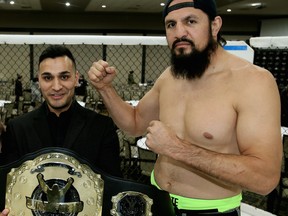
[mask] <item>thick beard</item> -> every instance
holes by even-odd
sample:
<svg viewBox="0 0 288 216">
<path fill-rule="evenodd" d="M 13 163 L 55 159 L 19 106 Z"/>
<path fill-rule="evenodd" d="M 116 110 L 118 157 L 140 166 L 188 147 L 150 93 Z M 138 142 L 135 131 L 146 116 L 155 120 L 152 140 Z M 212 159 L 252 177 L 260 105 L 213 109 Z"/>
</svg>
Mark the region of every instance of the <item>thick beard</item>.
<svg viewBox="0 0 288 216">
<path fill-rule="evenodd" d="M 210 63 L 211 56 L 215 51 L 218 45 L 216 41 L 213 38 L 211 33 L 210 32 L 210 37 L 206 47 L 202 51 L 195 48 L 195 44 L 191 41 L 185 38 L 179 40 L 174 42 L 171 52 L 171 67 L 172 73 L 175 78 L 183 78 L 189 80 L 191 80 L 197 78 L 201 78 Z M 185 41 L 190 43 L 192 48 L 192 52 L 188 54 L 184 54 L 184 50 L 180 48 L 180 54 L 177 55 L 174 48 L 175 44 L 180 41 Z"/>
</svg>

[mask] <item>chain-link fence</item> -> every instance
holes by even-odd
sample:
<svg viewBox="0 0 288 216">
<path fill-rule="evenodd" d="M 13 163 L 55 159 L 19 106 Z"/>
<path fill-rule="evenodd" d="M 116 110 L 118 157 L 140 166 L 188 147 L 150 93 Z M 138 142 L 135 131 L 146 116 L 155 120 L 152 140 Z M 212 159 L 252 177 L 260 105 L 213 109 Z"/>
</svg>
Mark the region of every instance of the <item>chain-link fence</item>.
<svg viewBox="0 0 288 216">
<path fill-rule="evenodd" d="M 279 91 L 281 102 L 281 125 L 287 127 L 288 127 L 288 49 L 286 48 L 280 48 L 274 47 L 272 48 L 254 48 L 255 52 L 254 59 L 254 64 L 255 64 L 268 70 L 272 73 L 277 83 Z"/>
<path fill-rule="evenodd" d="M 93 61 L 105 58 L 109 63 L 117 68 L 118 74 L 115 80 L 115 85 L 119 88 L 130 90 L 131 85 L 128 87 L 128 78 L 130 70 L 134 72 L 133 76 L 135 84 L 142 83 L 152 84 L 163 70 L 168 66 L 170 60 L 168 47 L 158 45 L 146 47 L 141 45 L 134 46 L 124 45 L 114 46 L 116 45 L 87 45 L 66 45 L 73 53 L 77 63 L 77 70 L 87 78 L 87 73 Z M 4 95 L 9 97 L 10 95 L 14 94 L 14 84 L 18 74 L 22 76 L 23 90 L 29 90 L 31 87 L 31 80 L 36 76 L 38 68 L 38 59 L 40 54 L 48 45 L 44 44 L 40 45 L 24 45 L 2 44 L 0 46 L 0 57 L 1 61 L 0 68 L 1 95 L 2 99 Z M 89 88 L 89 94 L 94 95 L 95 91 L 91 92 Z M 134 95 L 130 95 L 127 99 L 132 99 Z"/>
<path fill-rule="evenodd" d="M 69 44 L 64 41 L 63 45 L 69 48 L 75 57 L 78 71 L 88 81 L 87 73 L 93 62 L 102 59 L 106 60 L 117 69 L 117 75 L 114 82 L 116 89 L 123 99 L 131 102 L 139 100 L 149 89 L 157 78 L 166 68 L 169 64 L 170 60 L 170 52 L 167 46 L 158 44 L 144 45 L 140 44 L 126 45 L 121 42 L 118 46 L 110 42 L 107 44 L 86 44 L 79 42 L 79 44 Z M 2 101 L 1 112 L 1 121 L 5 122 L 14 117 L 29 111 L 29 108 L 33 109 L 31 101 L 35 90 L 33 80 L 37 76 L 38 66 L 38 59 L 42 51 L 52 43 L 27 43 L 20 44 L 6 43 L 0 44 L 0 101 Z M 119 130 L 119 135 L 121 146 L 122 171 L 125 178 L 132 179 L 141 182 L 147 182 L 149 178 L 148 172 L 143 172 L 147 162 L 149 168 L 153 167 L 156 157 L 148 159 L 141 160 L 145 154 L 149 155 L 151 152 L 146 152 L 141 155 L 141 159 L 136 144 L 138 138 L 128 137 Z M 88 84 L 87 91 L 87 96 L 84 102 L 87 108 L 106 114 L 104 105 L 96 90 Z M 7 103 L 15 100 L 15 90 L 16 80 L 20 75 L 23 88 L 23 95 L 22 99 L 17 106 L 10 107 L 11 103 Z"/>
<path fill-rule="evenodd" d="M 139 100 L 152 85 L 157 78 L 166 68 L 170 62 L 170 52 L 167 46 L 160 43 L 147 43 L 131 44 L 127 36 L 127 44 L 121 42 L 119 45 L 115 44 L 113 38 L 106 43 L 90 44 L 86 44 L 81 42 L 72 44 L 63 42 L 72 52 L 76 60 L 77 69 L 84 77 L 87 81 L 87 73 L 92 63 L 97 60 L 104 59 L 117 68 L 118 73 L 114 81 L 116 89 L 124 100 L 133 102 Z M 1 121 L 5 122 L 11 118 L 20 114 L 27 112 L 31 106 L 31 101 L 33 97 L 33 78 L 36 77 L 38 66 L 38 59 L 41 52 L 52 42 L 34 43 L 7 43 L 2 41 L 0 45 L 0 97 Z M 118 131 L 121 146 L 122 170 L 125 178 L 132 179 L 141 182 L 145 182 L 149 181 L 149 174 L 157 157 L 148 151 L 143 151 L 137 147 L 137 141 L 142 137 L 128 137 L 120 131 Z M 274 69 L 279 68 L 279 73 L 275 70 L 268 69 L 277 77 L 281 80 L 281 88 L 287 84 L 287 65 L 282 65 L 288 60 L 282 61 L 278 61 L 277 52 L 275 51 L 276 60 L 271 60 L 270 53 L 266 51 L 268 57 L 257 51 L 256 54 L 262 57 L 255 57 L 255 63 L 264 67 L 270 67 L 274 61 Z M 87 96 L 84 102 L 87 107 L 96 111 L 105 113 L 105 107 L 96 91 L 88 84 L 87 91 Z M 18 75 L 22 76 L 23 94 L 22 102 L 12 108 L 4 101 L 11 101 L 15 100 L 15 83 Z M 287 52 L 283 52 L 280 56 L 286 56 Z M 281 63 L 281 67 L 277 67 L 277 63 Z M 283 133 L 288 133 L 286 127 Z"/>
</svg>

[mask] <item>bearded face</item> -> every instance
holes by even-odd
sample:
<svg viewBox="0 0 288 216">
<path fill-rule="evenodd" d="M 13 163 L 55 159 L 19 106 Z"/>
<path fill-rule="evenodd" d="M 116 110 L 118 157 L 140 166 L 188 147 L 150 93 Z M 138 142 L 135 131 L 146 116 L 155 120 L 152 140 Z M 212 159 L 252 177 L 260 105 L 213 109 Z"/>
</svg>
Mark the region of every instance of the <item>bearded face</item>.
<svg viewBox="0 0 288 216">
<path fill-rule="evenodd" d="M 212 33 L 210 27 L 209 39 L 205 48 L 202 50 L 197 49 L 193 41 L 186 38 L 182 38 L 175 41 L 172 46 L 171 53 L 171 65 L 172 73 L 175 78 L 182 78 L 190 80 L 197 78 L 201 78 L 205 71 L 209 65 L 211 56 L 215 51 L 218 45 L 218 44 L 213 38 Z M 175 47 L 177 43 L 183 41 L 187 42 L 191 44 L 191 52 L 187 54 L 183 48 L 178 50 L 178 54 L 176 54 Z"/>
</svg>

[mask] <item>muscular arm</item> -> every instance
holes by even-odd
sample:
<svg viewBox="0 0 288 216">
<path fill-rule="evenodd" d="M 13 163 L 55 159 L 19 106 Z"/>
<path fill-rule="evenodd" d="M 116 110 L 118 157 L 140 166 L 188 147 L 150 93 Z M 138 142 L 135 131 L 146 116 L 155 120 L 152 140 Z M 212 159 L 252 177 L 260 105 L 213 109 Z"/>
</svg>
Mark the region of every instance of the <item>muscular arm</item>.
<svg viewBox="0 0 288 216">
<path fill-rule="evenodd" d="M 181 144 L 184 148 L 180 151 L 174 157 L 175 160 L 181 161 L 198 170 L 206 174 L 222 181 L 227 184 L 238 185 L 247 190 L 260 194 L 265 195 L 272 191 L 275 188 L 279 181 L 279 162 L 273 159 L 268 158 L 266 155 L 254 154 L 256 155 L 243 153 L 241 155 L 227 154 L 219 153 L 205 149 L 195 145 L 190 145 L 182 141 Z"/>
<path fill-rule="evenodd" d="M 242 168 L 243 175 L 239 175 L 234 177 L 235 180 L 239 176 L 240 176 L 238 181 L 242 181 L 243 187 L 261 194 L 265 194 L 271 191 L 279 183 L 282 155 L 283 150 L 281 141 L 280 116 L 280 106 L 279 93 L 273 77 L 270 72 L 261 72 L 256 79 L 257 83 L 247 83 L 247 89 L 244 95 L 246 97 L 239 98 L 237 132 L 236 130 L 240 152 L 243 157 L 240 157 L 240 172 Z M 241 163 L 244 166 L 241 168 Z M 235 161 L 237 162 L 237 157 Z"/>
<path fill-rule="evenodd" d="M 143 129 L 139 128 L 137 130 L 136 125 L 137 125 L 135 108 L 126 102 L 122 100 L 122 99 L 117 93 L 113 87 L 114 86 L 106 86 L 103 88 L 98 90 L 109 113 L 109 114 L 115 123 L 119 128 L 127 133 L 128 133 L 135 136 L 140 135 L 143 131 Z"/>
<path fill-rule="evenodd" d="M 92 84 L 97 90 L 100 94 L 109 113 L 115 123 L 120 129 L 129 134 L 135 136 L 143 135 L 146 131 L 146 129 L 150 121 L 154 119 L 158 119 L 158 95 L 155 90 L 151 90 L 148 94 L 150 96 L 144 96 L 135 108 L 124 101 L 122 99 L 115 90 L 112 85 L 112 81 L 116 74 L 115 68 L 108 66 L 108 63 L 103 61 L 98 61 L 93 64 L 88 73 L 90 80 Z"/>
</svg>

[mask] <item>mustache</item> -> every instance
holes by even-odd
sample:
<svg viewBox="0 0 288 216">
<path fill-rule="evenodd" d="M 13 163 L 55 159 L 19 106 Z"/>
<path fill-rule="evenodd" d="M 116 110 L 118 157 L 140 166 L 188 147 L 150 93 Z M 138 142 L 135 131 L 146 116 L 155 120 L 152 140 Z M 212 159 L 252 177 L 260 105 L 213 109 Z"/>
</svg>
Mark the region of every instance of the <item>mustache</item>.
<svg viewBox="0 0 288 216">
<path fill-rule="evenodd" d="M 177 43 L 182 42 L 186 42 L 191 43 L 189 44 L 193 47 L 195 47 L 195 46 L 194 42 L 186 38 L 181 38 L 177 39 L 173 42 L 172 47 L 174 50 L 175 48 Z"/>
</svg>

